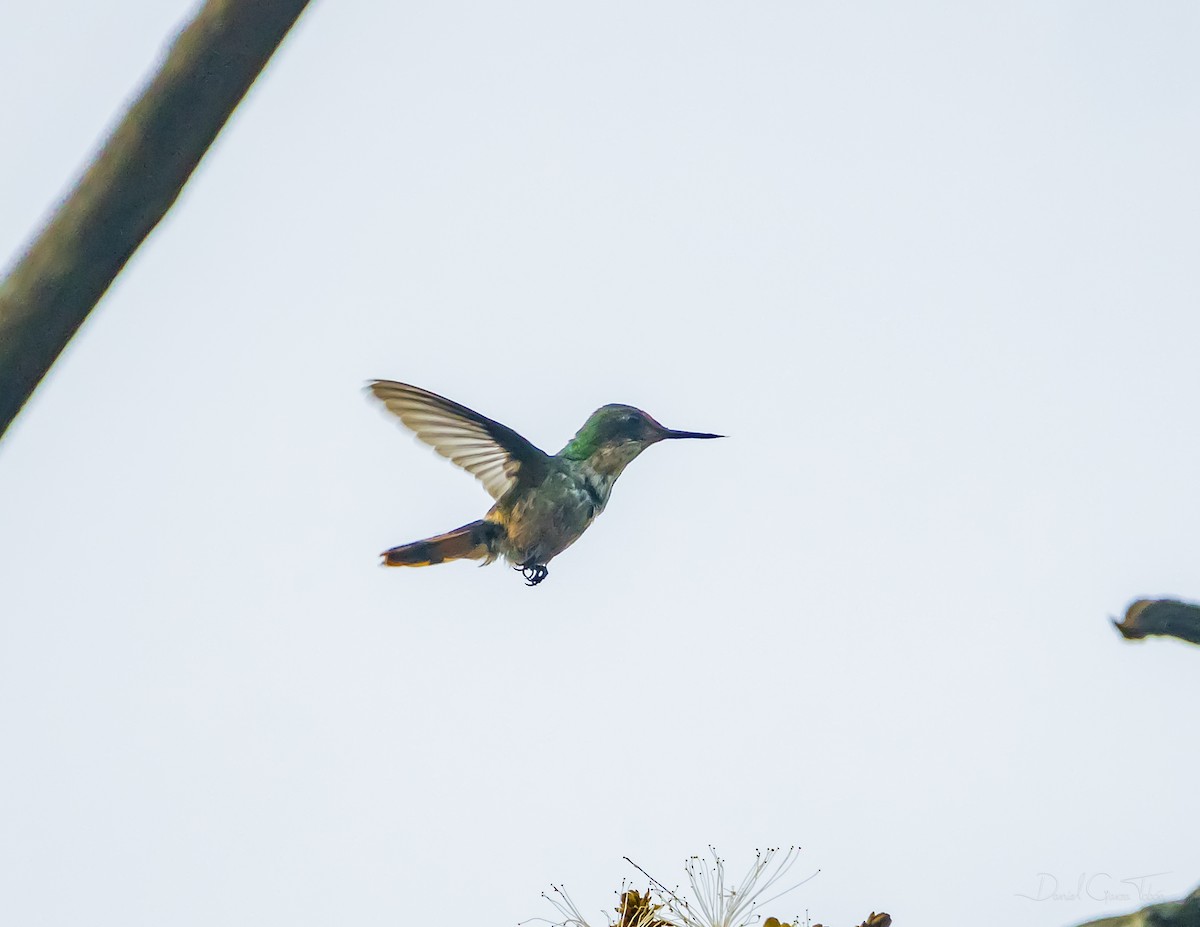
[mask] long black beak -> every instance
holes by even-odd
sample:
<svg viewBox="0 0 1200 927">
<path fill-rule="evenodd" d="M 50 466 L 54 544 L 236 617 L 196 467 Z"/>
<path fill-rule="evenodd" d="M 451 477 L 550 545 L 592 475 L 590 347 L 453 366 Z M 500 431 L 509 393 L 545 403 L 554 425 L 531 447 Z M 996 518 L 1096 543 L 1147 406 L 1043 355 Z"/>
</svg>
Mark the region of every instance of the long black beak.
<svg viewBox="0 0 1200 927">
<path fill-rule="evenodd" d="M 716 434 L 664 429 L 664 439 L 708 439 L 721 438 L 726 436 Z"/>
</svg>

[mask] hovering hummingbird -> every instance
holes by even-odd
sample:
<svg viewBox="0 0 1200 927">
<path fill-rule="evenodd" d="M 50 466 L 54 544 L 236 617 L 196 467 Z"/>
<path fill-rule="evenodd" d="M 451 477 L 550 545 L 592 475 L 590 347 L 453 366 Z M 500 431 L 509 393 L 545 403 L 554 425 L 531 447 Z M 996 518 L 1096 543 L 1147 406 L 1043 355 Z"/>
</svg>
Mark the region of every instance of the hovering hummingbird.
<svg viewBox="0 0 1200 927">
<path fill-rule="evenodd" d="M 488 564 L 501 556 L 524 574 L 527 585 L 535 586 L 548 576 L 548 562 L 576 541 L 606 507 L 613 485 L 626 466 L 647 447 L 665 439 L 712 439 L 722 435 L 667 429 L 643 411 L 627 405 L 609 404 L 595 411 L 558 455 L 548 455 L 511 429 L 450 400 L 420 388 L 389 380 L 376 380 L 368 387 L 419 439 L 479 479 L 496 502 L 483 518 L 444 534 L 389 549 L 381 555 L 386 566 L 423 566 L 461 559 L 481 560 Z"/>
</svg>

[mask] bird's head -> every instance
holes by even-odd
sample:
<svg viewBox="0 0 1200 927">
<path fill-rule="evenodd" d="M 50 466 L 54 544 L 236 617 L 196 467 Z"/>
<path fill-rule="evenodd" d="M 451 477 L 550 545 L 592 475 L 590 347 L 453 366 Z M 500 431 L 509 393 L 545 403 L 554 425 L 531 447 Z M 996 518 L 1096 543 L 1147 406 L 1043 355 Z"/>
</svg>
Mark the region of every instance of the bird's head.
<svg viewBox="0 0 1200 927">
<path fill-rule="evenodd" d="M 594 412 L 563 451 L 563 455 L 573 460 L 587 460 L 598 472 L 615 477 L 646 448 L 662 440 L 687 438 L 708 439 L 723 437 L 715 434 L 667 429 L 646 413 L 634 407 L 620 404 L 608 404 Z"/>
</svg>

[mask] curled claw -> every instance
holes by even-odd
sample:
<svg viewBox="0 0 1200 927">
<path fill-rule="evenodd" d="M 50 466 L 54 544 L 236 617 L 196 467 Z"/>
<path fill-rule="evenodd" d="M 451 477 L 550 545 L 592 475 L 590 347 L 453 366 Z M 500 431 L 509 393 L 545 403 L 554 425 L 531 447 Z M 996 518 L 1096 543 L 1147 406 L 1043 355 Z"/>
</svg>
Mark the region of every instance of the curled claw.
<svg viewBox="0 0 1200 927">
<path fill-rule="evenodd" d="M 521 571 L 526 581 L 527 586 L 536 586 L 545 579 L 548 574 L 548 568 L 542 564 L 526 563 L 518 566 L 515 568 Z"/>
</svg>

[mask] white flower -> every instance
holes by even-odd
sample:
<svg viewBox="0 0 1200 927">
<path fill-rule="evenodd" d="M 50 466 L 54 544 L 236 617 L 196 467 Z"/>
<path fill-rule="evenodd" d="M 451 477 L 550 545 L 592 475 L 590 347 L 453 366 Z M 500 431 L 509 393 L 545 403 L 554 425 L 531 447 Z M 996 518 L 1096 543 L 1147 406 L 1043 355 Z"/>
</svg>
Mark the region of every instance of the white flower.
<svg viewBox="0 0 1200 927">
<path fill-rule="evenodd" d="M 810 880 L 816 873 L 780 891 L 776 891 L 778 884 L 797 861 L 800 849 L 793 846 L 782 852 L 776 848 L 756 852 L 754 863 L 741 881 L 733 886 L 726 886 L 725 863 L 710 846 L 711 861 L 708 857 L 692 857 L 684 863 L 691 889 L 691 897 L 669 889 L 626 856 L 626 860 L 650 880 L 650 889 L 644 894 L 622 885 L 616 910 L 617 920 L 606 916 L 606 927 L 747 927 L 761 920 L 757 910 Z M 593 927 L 561 886 L 552 885 L 552 893 L 542 895 L 559 911 L 559 920 L 536 918 L 522 923 L 538 922 L 556 927 Z"/>
<path fill-rule="evenodd" d="M 541 896 L 551 903 L 559 912 L 561 919 L 552 921 L 544 918 L 534 918 L 520 923 L 523 924 L 538 922 L 551 925 L 554 927 L 592 927 L 583 916 L 573 901 L 560 886 L 551 885 L 552 893 L 548 894 L 543 892 Z"/>
<path fill-rule="evenodd" d="M 649 890 L 644 894 L 632 889 L 627 889 L 623 882 L 619 897 L 619 902 L 615 909 L 618 919 L 608 916 L 606 920 L 608 927 L 667 927 L 667 923 L 655 914 L 661 907 L 652 902 Z M 531 920 L 559 927 L 592 927 L 562 887 L 552 885 L 552 894 L 543 893 L 543 897 L 551 903 L 559 912 L 561 919 L 552 921 L 542 918 L 536 918 Z"/>
<path fill-rule="evenodd" d="M 746 927 L 759 921 L 757 910 L 810 880 L 816 873 L 781 891 L 772 891 L 798 859 L 800 848 L 791 847 L 781 854 L 778 847 L 756 852 L 755 861 L 743 879 L 734 886 L 726 886 L 725 863 L 710 846 L 711 861 L 708 857 L 691 857 L 684 866 L 691 888 L 691 899 L 666 889 L 656 881 L 658 895 L 664 906 L 662 914 L 669 923 L 682 927 Z"/>
</svg>

